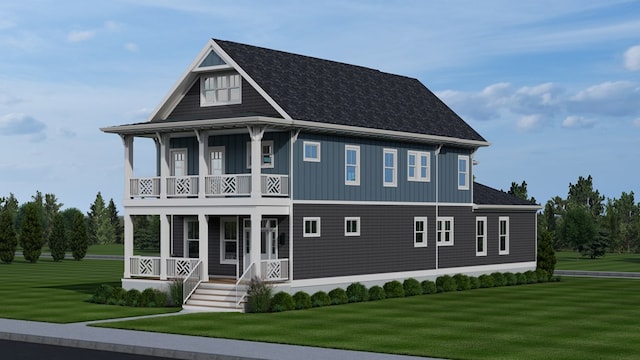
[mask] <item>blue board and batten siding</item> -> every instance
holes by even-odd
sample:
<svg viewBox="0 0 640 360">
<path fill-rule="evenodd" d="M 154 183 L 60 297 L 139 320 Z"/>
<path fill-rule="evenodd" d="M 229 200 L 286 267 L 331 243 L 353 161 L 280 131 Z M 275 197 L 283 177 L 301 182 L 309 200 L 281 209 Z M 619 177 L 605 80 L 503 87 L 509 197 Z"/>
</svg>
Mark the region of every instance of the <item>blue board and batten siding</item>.
<svg viewBox="0 0 640 360">
<path fill-rule="evenodd" d="M 412 202 L 436 202 L 435 169 L 436 165 L 435 154 L 436 147 L 432 145 L 404 143 L 359 138 L 301 133 L 294 146 L 294 200 L 379 201 Z M 457 185 L 458 171 L 458 155 L 470 155 L 470 150 L 442 148 L 439 158 L 439 202 L 464 203 L 471 203 L 471 190 L 458 190 Z M 430 182 L 408 181 L 408 172 L 407 167 L 408 151 L 419 151 L 430 152 Z M 360 147 L 360 185 L 345 185 L 345 145 L 355 145 Z M 397 187 L 385 187 L 383 179 L 383 153 L 386 148 L 397 150 Z M 311 162 L 303 160 L 304 141 L 320 142 L 320 162 Z"/>
</svg>

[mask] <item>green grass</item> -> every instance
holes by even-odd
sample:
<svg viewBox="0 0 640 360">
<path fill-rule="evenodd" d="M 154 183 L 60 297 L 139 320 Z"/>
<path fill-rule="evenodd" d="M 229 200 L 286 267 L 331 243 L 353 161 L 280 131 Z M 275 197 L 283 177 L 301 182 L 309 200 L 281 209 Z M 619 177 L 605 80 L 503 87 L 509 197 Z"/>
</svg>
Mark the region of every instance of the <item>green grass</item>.
<svg viewBox="0 0 640 360">
<path fill-rule="evenodd" d="M 107 319 L 178 311 L 174 308 L 134 308 L 94 304 L 86 302 L 97 286 L 104 283 L 119 286 L 124 262 L 111 260 L 84 260 L 80 261 L 66 260 L 56 263 L 49 259 L 42 258 L 35 264 L 25 262 L 22 257 L 17 257 L 12 264 L 0 263 L 0 274 L 2 278 L 0 285 L 0 317 L 14 319 L 64 323 Z"/>
<path fill-rule="evenodd" d="M 595 259 L 591 259 L 587 257 L 582 257 L 579 253 L 568 251 L 556 252 L 557 263 L 556 270 L 573 270 L 596 271 L 608 271 L 631 272 L 640 272 L 640 254 L 626 254 L 608 253 L 603 257 Z"/>
<path fill-rule="evenodd" d="M 102 324 L 98 326 L 213 337 L 401 354 L 458 359 L 547 359 L 551 358 L 574 359 L 636 359 L 640 351 L 640 319 L 637 305 L 640 301 L 640 280 L 618 279 L 566 278 L 561 282 L 475 290 L 404 298 L 269 314 L 191 314 L 172 317 L 170 323 L 164 319 L 148 319 Z"/>
</svg>

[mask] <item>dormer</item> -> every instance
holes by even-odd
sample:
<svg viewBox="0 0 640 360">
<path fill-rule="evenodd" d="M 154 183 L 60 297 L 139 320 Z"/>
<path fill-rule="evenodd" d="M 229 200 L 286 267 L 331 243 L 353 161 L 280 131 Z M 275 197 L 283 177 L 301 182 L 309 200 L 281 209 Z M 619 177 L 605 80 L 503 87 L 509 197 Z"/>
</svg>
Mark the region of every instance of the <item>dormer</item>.
<svg viewBox="0 0 640 360">
<path fill-rule="evenodd" d="M 210 51 L 197 68 L 192 71 L 195 73 L 200 73 L 199 79 L 200 85 L 200 107 L 238 104 L 242 103 L 242 80 L 241 75 L 237 73 L 233 67 L 229 65 L 214 51 Z"/>
</svg>

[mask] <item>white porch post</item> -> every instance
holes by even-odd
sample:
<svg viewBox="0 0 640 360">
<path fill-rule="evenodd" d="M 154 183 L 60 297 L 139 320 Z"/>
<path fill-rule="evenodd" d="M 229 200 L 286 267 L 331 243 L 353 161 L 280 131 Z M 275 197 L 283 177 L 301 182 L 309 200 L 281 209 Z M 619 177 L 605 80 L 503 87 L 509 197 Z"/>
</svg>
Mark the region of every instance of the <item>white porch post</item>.
<svg viewBox="0 0 640 360">
<path fill-rule="evenodd" d="M 257 127 L 248 127 L 249 132 L 251 139 L 251 198 L 256 199 L 262 197 L 261 182 L 261 167 L 262 161 L 261 156 L 262 152 L 261 147 L 261 142 L 264 132 L 264 127 Z"/>
<path fill-rule="evenodd" d="M 205 198 L 205 177 L 208 173 L 207 158 L 206 152 L 208 143 L 208 137 L 207 133 L 200 131 L 195 131 L 196 135 L 199 145 L 199 166 L 198 197 L 201 198 Z"/>
<path fill-rule="evenodd" d="M 160 146 L 160 152 L 159 150 L 160 158 L 160 199 L 167 199 L 167 177 L 170 176 L 170 170 L 169 163 L 170 159 L 169 144 L 169 137 L 165 134 L 156 134 L 156 138 Z"/>
<path fill-rule="evenodd" d="M 250 229 L 251 233 L 250 238 L 250 261 L 254 264 L 255 268 L 255 275 L 261 279 L 261 223 L 262 217 L 259 211 L 254 208 L 251 212 L 251 225 Z"/>
<path fill-rule="evenodd" d="M 131 215 L 125 213 L 124 217 L 124 278 L 131 278 L 131 258 L 133 255 L 133 250 L 134 234 L 133 223 Z"/>
<path fill-rule="evenodd" d="M 165 214 L 161 214 L 160 217 L 160 275 L 160 280 L 166 280 L 168 271 L 167 270 L 167 261 L 170 256 L 170 225 L 168 216 Z"/>
<path fill-rule="evenodd" d="M 131 195 L 130 183 L 133 176 L 133 149 L 134 137 L 132 136 L 122 135 L 122 139 L 124 147 L 124 155 L 125 159 L 124 168 L 124 199 L 130 199 Z"/>
<path fill-rule="evenodd" d="M 203 214 L 198 214 L 199 230 L 199 258 L 202 262 L 202 269 L 203 281 L 209 281 L 208 268 L 208 245 L 209 241 L 208 228 L 208 216 Z"/>
</svg>

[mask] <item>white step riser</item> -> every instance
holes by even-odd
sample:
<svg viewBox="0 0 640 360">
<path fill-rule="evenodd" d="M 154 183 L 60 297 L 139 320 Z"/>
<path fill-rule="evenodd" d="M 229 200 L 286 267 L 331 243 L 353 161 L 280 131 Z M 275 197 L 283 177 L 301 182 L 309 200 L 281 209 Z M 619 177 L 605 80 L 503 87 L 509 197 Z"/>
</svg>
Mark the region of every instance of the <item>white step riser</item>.
<svg viewBox="0 0 640 360">
<path fill-rule="evenodd" d="M 219 312 L 244 312 L 244 303 L 242 303 L 239 308 L 236 304 L 236 290 L 235 286 L 231 284 L 209 283 L 201 283 L 194 293 L 191 296 L 183 308 L 196 311 Z M 241 296 L 247 291 L 246 287 L 240 287 L 237 295 Z"/>
<path fill-rule="evenodd" d="M 231 296 L 235 297 L 236 295 L 236 291 L 234 290 L 228 291 L 230 290 L 221 290 L 203 289 L 199 288 L 193 293 L 202 295 L 223 296 Z M 238 291 L 238 294 L 241 295 L 245 292 Z"/>
<path fill-rule="evenodd" d="M 232 295 L 216 295 L 206 294 L 194 293 L 190 298 L 190 299 L 197 300 L 212 301 L 236 303 L 236 299 L 235 295 L 231 296 Z"/>
</svg>

